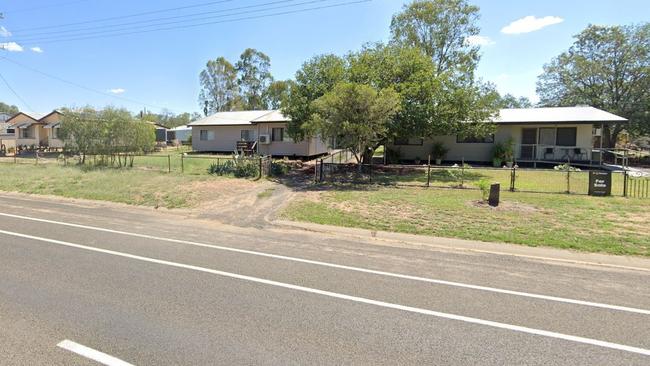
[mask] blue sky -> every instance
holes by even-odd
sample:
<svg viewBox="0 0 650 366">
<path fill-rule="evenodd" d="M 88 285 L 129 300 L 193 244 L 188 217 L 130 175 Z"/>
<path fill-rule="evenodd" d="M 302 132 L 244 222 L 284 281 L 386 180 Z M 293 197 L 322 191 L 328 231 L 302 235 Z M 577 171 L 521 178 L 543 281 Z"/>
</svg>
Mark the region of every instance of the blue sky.
<svg viewBox="0 0 650 366">
<path fill-rule="evenodd" d="M 324 53 L 343 54 L 367 42 L 388 40 L 390 18 L 409 0 L 376 0 L 347 6 L 197 27 L 119 36 L 60 42 L 67 24 L 200 4 L 217 1 L 201 0 L 158 0 L 154 1 L 110 0 L 5 0 L 0 5 L 4 17 L 0 22 L 0 41 L 14 51 L 0 50 L 0 56 L 9 58 L 23 66 L 0 59 L 0 73 L 22 99 L 18 99 L 0 79 L 0 101 L 17 105 L 25 111 L 46 112 L 61 106 L 120 106 L 136 111 L 146 108 L 157 112 L 163 107 L 175 112 L 200 111 L 197 101 L 199 89 L 198 75 L 208 59 L 224 56 L 234 62 L 246 47 L 260 49 L 270 56 L 275 79 L 291 78 L 303 62 L 311 56 Z M 481 7 L 481 27 L 482 57 L 477 74 L 484 79 L 496 83 L 500 92 L 535 99 L 535 81 L 545 63 L 570 46 L 573 36 L 589 24 L 612 25 L 648 21 L 647 0 L 587 1 L 564 1 L 485 0 L 471 2 Z M 141 20 L 204 13 L 200 17 L 217 16 L 220 10 L 265 4 L 274 0 L 222 0 L 223 3 L 120 19 L 76 25 L 79 29 L 119 23 L 129 23 Z M 309 0 L 282 1 L 266 7 L 286 7 L 265 13 L 280 12 L 352 1 L 348 0 L 312 0 L 311 4 L 289 7 Z M 78 37 L 101 35 L 88 33 L 107 29 L 77 30 Z M 74 86 L 46 76 L 34 70 L 71 82 Z M 265 14 L 259 12 L 230 17 L 234 18 Z M 201 22 L 224 20 L 230 18 L 218 18 Z M 249 8 L 240 12 L 262 8 Z"/>
</svg>

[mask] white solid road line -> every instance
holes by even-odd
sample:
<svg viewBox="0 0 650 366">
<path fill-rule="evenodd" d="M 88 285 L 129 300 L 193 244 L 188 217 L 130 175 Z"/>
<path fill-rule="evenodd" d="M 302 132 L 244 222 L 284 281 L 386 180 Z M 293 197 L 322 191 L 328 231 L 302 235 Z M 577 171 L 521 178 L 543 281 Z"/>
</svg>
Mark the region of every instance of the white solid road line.
<svg viewBox="0 0 650 366">
<path fill-rule="evenodd" d="M 111 366 L 134 366 L 131 364 L 114 357 L 104 353 L 82 345 L 72 341 L 68 340 L 64 340 L 56 345 L 61 348 L 95 361 L 104 365 Z"/>
<path fill-rule="evenodd" d="M 60 245 L 105 254 L 173 267 L 207 273 L 230 278 L 272 286 L 339 299 L 345 300 L 392 309 L 470 323 L 529 334 L 558 339 L 600 347 L 650 356 L 650 349 L 646 349 L 588 338 L 503 323 L 458 315 L 402 305 L 348 295 L 291 284 L 223 271 L 136 255 L 116 251 L 97 248 L 63 241 L 0 230 L 1 234 Z"/>
<path fill-rule="evenodd" d="M 650 310 L 580 300 L 525 292 L 497 288 L 414 276 L 369 269 L 312 260 L 241 249 L 188 241 L 128 232 L 92 226 L 42 219 L 4 213 L 0 213 L 1 216 L 52 224 L 104 232 L 148 239 L 175 243 L 251 255 L 315 265 L 333 268 L 416 281 L 469 289 L 537 299 L 571 304 L 641 314 L 646 315 L 650 315 Z"/>
</svg>

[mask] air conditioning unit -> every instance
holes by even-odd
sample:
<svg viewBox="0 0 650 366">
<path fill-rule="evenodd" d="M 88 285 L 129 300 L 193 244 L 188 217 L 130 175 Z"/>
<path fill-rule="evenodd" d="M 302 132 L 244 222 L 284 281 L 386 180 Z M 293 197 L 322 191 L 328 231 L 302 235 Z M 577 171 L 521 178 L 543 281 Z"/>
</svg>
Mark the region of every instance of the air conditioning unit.
<svg viewBox="0 0 650 366">
<path fill-rule="evenodd" d="M 270 135 L 266 134 L 261 134 L 259 137 L 259 143 L 262 144 L 270 144 Z"/>
</svg>

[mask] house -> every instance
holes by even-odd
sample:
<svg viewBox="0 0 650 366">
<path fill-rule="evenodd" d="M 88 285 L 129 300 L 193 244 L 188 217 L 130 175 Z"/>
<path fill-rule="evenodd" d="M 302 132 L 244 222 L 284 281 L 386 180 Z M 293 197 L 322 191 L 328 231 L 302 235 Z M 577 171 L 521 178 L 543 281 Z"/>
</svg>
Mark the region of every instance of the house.
<svg viewBox="0 0 650 366">
<path fill-rule="evenodd" d="M 8 132 L 13 129 L 14 139 L 14 146 L 19 147 L 23 146 L 28 147 L 36 147 L 59 148 L 63 148 L 63 141 L 58 138 L 58 130 L 60 125 L 62 113 L 55 110 L 48 114 L 42 115 L 33 113 L 31 114 L 20 112 L 10 118 L 5 122 L 9 124 Z"/>
<path fill-rule="evenodd" d="M 183 126 L 178 126 L 174 128 L 169 129 L 167 132 L 167 141 L 176 141 L 181 144 L 188 143 L 192 134 L 192 130 L 191 126 L 187 125 L 181 125 Z"/>
<path fill-rule="evenodd" d="M 398 154 L 401 160 L 426 160 L 429 155 L 435 142 L 441 142 L 448 150 L 444 160 L 457 162 L 464 161 L 468 162 L 487 163 L 492 161 L 492 154 L 495 144 L 510 141 L 514 144 L 514 159 L 519 163 L 560 163 L 568 161 L 589 164 L 601 161 L 602 153 L 601 131 L 604 125 L 612 123 L 626 123 L 627 119 L 596 108 L 585 106 L 572 107 L 509 109 L 501 109 L 497 117 L 492 122 L 497 126 L 494 134 L 487 136 L 465 136 L 457 135 L 437 136 L 429 139 L 415 138 L 396 138 L 386 147 Z"/>
<path fill-rule="evenodd" d="M 201 152 L 221 152 L 230 153 L 234 151 L 245 150 L 253 151 L 261 155 L 307 157 L 325 154 L 330 151 L 329 145 L 317 137 L 308 138 L 298 142 L 290 138 L 287 132 L 287 123 L 290 119 L 277 110 L 220 112 L 188 124 L 192 129 L 192 144 L 193 150 Z"/>
</svg>

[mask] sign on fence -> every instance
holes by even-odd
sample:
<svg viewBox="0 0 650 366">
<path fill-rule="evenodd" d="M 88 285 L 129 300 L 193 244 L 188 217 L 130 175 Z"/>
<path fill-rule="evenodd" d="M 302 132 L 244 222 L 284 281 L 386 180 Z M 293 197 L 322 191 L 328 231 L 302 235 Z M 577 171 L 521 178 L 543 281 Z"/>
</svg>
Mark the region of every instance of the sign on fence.
<svg viewBox="0 0 650 366">
<path fill-rule="evenodd" d="M 612 177 L 612 173 L 603 171 L 590 171 L 589 176 L 589 187 L 588 194 L 592 196 L 611 196 Z"/>
</svg>

